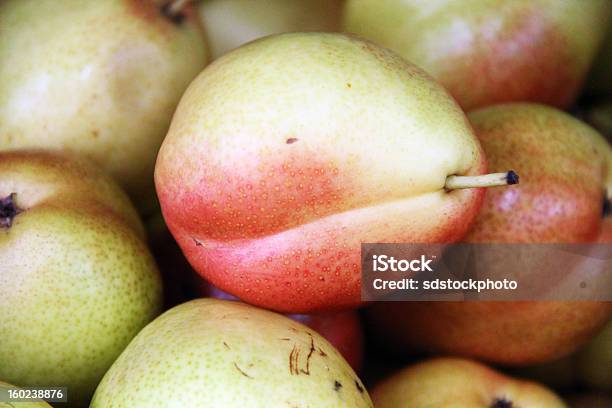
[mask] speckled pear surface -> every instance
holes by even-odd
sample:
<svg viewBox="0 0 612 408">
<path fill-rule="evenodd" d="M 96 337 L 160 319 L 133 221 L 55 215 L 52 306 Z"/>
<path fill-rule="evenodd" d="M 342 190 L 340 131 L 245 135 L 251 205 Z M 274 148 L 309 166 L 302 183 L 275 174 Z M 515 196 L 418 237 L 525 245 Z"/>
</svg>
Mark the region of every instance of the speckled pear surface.
<svg viewBox="0 0 612 408">
<path fill-rule="evenodd" d="M 436 358 L 419 363 L 399 371 L 376 386 L 372 392 L 372 397 L 377 408 L 437 408 L 442 407 L 465 408 L 501 408 L 510 407 L 533 408 L 567 408 L 566 404 L 550 390 L 539 384 L 506 376 L 478 362 L 455 358 Z"/>
<path fill-rule="evenodd" d="M 20 386 L 66 386 L 71 407 L 85 405 L 104 373 L 136 333 L 158 314 L 161 306 L 161 282 L 156 266 L 144 242 L 143 229 L 128 198 L 110 178 L 88 164 L 68 156 L 39 151 L 0 152 L 0 197 L 4 199 L 14 193 L 14 204 L 19 209 L 10 226 L 0 226 L 0 378 Z"/>
<path fill-rule="evenodd" d="M 192 407 L 256 408 L 281 407 L 342 407 L 351 408 L 372 407 L 372 403 L 363 385 L 343 358 L 324 338 L 312 330 L 284 316 L 238 302 L 209 299 L 198 299 L 178 306 L 166 312 L 142 330 L 112 366 L 100 384 L 92 401 L 91 408 Z"/>
<path fill-rule="evenodd" d="M 381 46 L 339 34 L 297 33 L 267 37 L 239 48 L 215 61 L 193 81 L 180 103 L 157 159 L 155 181 L 165 221 L 192 265 L 214 285 L 250 303 L 281 311 L 305 313 L 354 306 L 360 304 L 360 242 L 447 242 L 461 238 L 479 210 L 483 193 L 482 188 L 448 192 L 444 188 L 446 176 L 484 173 L 485 165 L 481 149 L 464 114 L 444 89 L 422 71 Z"/>
<path fill-rule="evenodd" d="M 202 30 L 192 8 L 187 9 L 187 17 L 178 25 L 163 15 L 153 0 L 7 0 L 0 3 L 0 61 L 0 149 L 45 148 L 68 150 L 93 159 L 112 175 L 128 192 L 141 212 L 148 212 L 156 205 L 152 177 L 156 155 L 179 99 L 189 83 L 206 64 L 207 50 Z"/>
<path fill-rule="evenodd" d="M 0 408 L 53 408 L 45 402 L 10 402 L 12 403 L 4 402 L 0 402 Z M 15 389 L 16 387 L 10 384 L 0 381 L 0 389 L 7 390 L 11 389 Z"/>
<path fill-rule="evenodd" d="M 343 30 L 372 40 L 395 51 L 431 74 L 450 91 L 464 109 L 468 110 L 497 103 L 515 101 L 532 101 L 563 107 L 569 107 L 579 92 L 603 37 L 612 12 L 612 3 L 606 0 L 347 0 L 343 18 Z"/>
<path fill-rule="evenodd" d="M 287 32 L 308 31 L 319 31 L 323 32 L 338 31 L 342 6 L 342 0 L 205 0 L 197 2 L 198 12 L 204 24 L 213 58 L 216 58 L 245 43 L 269 35 Z"/>
<path fill-rule="evenodd" d="M 483 108 L 468 115 L 485 150 L 491 172 L 513 167 L 522 174 L 520 188 L 513 187 L 488 189 L 484 204 L 473 228 L 464 239 L 467 243 L 583 243 L 595 241 L 603 228 L 602 208 L 605 190 L 610 191 L 612 179 L 612 148 L 595 130 L 566 113 L 550 107 L 535 104 L 513 103 Z M 433 352 L 462 355 L 506 365 L 530 365 L 557 360 L 575 351 L 597 333 L 612 314 L 612 302 L 575 301 L 472 302 L 388 302 L 373 306 L 369 319 L 379 334 L 403 350 L 424 349 Z M 542 277 L 537 269 L 528 272 L 555 283 L 565 273 L 582 273 L 586 271 L 568 269 L 555 275 Z"/>
</svg>

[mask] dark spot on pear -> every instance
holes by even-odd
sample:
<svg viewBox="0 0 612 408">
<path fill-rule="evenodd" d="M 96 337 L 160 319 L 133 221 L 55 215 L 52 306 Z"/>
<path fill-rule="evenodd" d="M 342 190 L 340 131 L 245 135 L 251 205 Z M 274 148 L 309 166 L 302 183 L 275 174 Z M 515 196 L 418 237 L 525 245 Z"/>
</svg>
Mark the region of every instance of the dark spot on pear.
<svg viewBox="0 0 612 408">
<path fill-rule="evenodd" d="M 23 211 L 19 208 L 18 208 L 15 202 L 16 193 L 12 193 L 6 197 L 0 199 L 0 228 L 11 228 L 14 218 Z"/>
<path fill-rule="evenodd" d="M 357 389 L 360 393 L 364 393 L 364 391 L 365 391 L 363 387 L 359 382 L 358 380 L 354 380 L 355 385 Z"/>
<path fill-rule="evenodd" d="M 496 398 L 493 402 L 490 408 L 513 408 L 513 403 L 505 398 Z"/>
<path fill-rule="evenodd" d="M 286 144 L 292 144 L 298 141 L 300 139 L 296 138 L 289 138 L 286 140 Z"/>
<path fill-rule="evenodd" d="M 335 380 L 334 383 L 334 391 L 339 391 L 342 387 L 342 383 L 337 380 Z"/>
</svg>

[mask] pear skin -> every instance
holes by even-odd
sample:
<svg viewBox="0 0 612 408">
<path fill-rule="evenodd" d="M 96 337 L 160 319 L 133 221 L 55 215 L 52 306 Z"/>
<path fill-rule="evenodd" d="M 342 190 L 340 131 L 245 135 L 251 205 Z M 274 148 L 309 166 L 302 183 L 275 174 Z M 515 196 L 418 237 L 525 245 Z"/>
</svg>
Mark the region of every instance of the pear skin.
<svg viewBox="0 0 612 408">
<path fill-rule="evenodd" d="M 104 373 L 139 330 L 159 313 L 162 303 L 160 275 L 143 238 L 143 228 L 132 205 L 124 192 L 106 175 L 87 162 L 66 154 L 42 151 L 0 152 L 0 298 L 0 378 L 23 387 L 62 386 L 68 388 L 69 407 L 80 407 L 87 404 Z"/>
<path fill-rule="evenodd" d="M 566 404 L 550 390 L 539 384 L 506 376 L 478 362 L 456 358 L 435 358 L 404 368 L 374 387 L 372 394 L 372 398 L 377 408 L 433 408 L 442 407 L 465 408 L 507 408 L 514 407 L 567 408 Z"/>
<path fill-rule="evenodd" d="M 376 42 L 397 52 L 405 58 L 428 72 L 450 91 L 465 110 L 511 101 L 532 101 L 565 108 L 570 106 L 578 94 L 603 38 L 612 13 L 612 4 L 607 0 L 461 0 L 348 0 L 344 10 L 343 27 L 345 31 Z"/>
<path fill-rule="evenodd" d="M 445 90 L 422 71 L 391 52 L 372 43 L 339 34 L 295 33 L 268 37 L 240 47 L 217 60 L 199 75 L 183 96 L 157 160 L 155 178 L 162 211 L 169 228 L 193 267 L 214 285 L 250 303 L 282 312 L 307 313 L 353 307 L 360 304 L 360 243 L 365 242 L 447 242 L 459 240 L 469 228 L 480 207 L 484 192 L 482 188 L 447 191 L 444 186 L 449 175 L 475 175 L 485 173 L 485 161 L 481 148 L 462 111 Z"/>
<path fill-rule="evenodd" d="M 330 32 L 339 30 L 342 5 L 342 0 L 204 0 L 197 3 L 198 13 L 203 22 L 209 43 L 212 56 L 215 59 L 229 51 L 246 43 L 265 36 L 287 32 L 310 31 Z"/>
<path fill-rule="evenodd" d="M 90 408 L 122 407 L 126 408 L 157 407 L 290 407 L 296 406 L 348 408 L 373 407 L 368 393 L 349 365 L 332 345 L 313 330 L 284 316 L 239 302 L 213 299 L 198 299 L 178 306 L 166 312 L 141 331 L 112 366 L 98 387 Z"/>
<path fill-rule="evenodd" d="M 602 228 L 602 212 L 606 191 L 612 191 L 612 149 L 602 136 L 585 124 L 565 113 L 542 105 L 517 103 L 494 106 L 470 113 L 469 117 L 486 153 L 491 171 L 502 168 L 515 168 L 521 175 L 521 186 L 488 189 L 482 209 L 473 227 L 463 240 L 467 242 L 528 243 L 584 243 L 596 241 Z M 575 351 L 598 332 L 612 313 L 612 303 L 587 301 L 468 302 L 388 302 L 374 305 L 369 314 L 369 322 L 375 331 L 398 349 L 405 351 L 415 349 L 456 354 L 502 364 L 520 366 L 538 364 L 557 360 Z M 554 282 L 556 277 L 543 277 Z M 582 271 L 562 271 L 568 273 L 578 273 Z"/>
<path fill-rule="evenodd" d="M 205 66 L 208 52 L 202 29 L 192 7 L 186 7 L 183 20 L 175 22 L 163 14 L 159 4 L 152 0 L 8 0 L 0 2 L 0 61 L 0 149 L 42 148 L 70 151 L 93 160 L 108 172 L 125 188 L 141 213 L 149 215 L 156 204 L 152 176 L 157 153 L 181 95 L 189 83 Z"/>
</svg>

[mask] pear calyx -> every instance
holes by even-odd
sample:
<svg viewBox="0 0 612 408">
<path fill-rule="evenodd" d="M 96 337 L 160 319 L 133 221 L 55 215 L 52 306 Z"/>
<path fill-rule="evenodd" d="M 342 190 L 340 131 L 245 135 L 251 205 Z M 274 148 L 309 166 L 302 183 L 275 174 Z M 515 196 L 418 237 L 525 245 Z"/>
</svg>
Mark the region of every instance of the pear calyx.
<svg viewBox="0 0 612 408">
<path fill-rule="evenodd" d="M 164 4 L 161 9 L 162 14 L 176 24 L 181 24 L 185 18 L 184 8 L 189 4 L 191 0 L 173 0 Z"/>
<path fill-rule="evenodd" d="M 608 193 L 607 193 L 605 194 L 604 194 L 602 210 L 602 214 L 604 218 L 612 215 L 612 201 L 610 198 Z"/>
<path fill-rule="evenodd" d="M 519 184 L 519 177 L 517 173 L 512 170 L 509 171 L 504 173 L 496 173 L 474 176 L 462 176 L 452 175 L 447 177 L 445 184 L 445 190 L 452 190 L 470 188 L 476 188 L 500 186 Z"/>
<path fill-rule="evenodd" d="M 505 398 L 501 397 L 503 398 L 496 398 L 491 405 L 490 408 L 513 408 L 513 403 Z"/>
<path fill-rule="evenodd" d="M 6 197 L 0 199 L 0 228 L 7 229 L 11 227 L 13 220 L 22 210 L 18 208 L 15 202 L 16 193 L 12 193 Z"/>
</svg>

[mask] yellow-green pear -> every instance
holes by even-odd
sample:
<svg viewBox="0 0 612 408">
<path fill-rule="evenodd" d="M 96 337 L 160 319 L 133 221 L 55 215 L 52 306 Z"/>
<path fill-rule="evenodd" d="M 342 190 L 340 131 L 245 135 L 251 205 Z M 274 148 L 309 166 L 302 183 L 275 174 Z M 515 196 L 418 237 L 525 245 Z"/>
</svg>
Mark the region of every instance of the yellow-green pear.
<svg viewBox="0 0 612 408">
<path fill-rule="evenodd" d="M 138 334 L 109 370 L 97 389 L 90 408 L 196 407 L 201 408 L 316 407 L 353 408 L 372 407 L 372 403 L 361 381 L 336 349 L 320 335 L 311 329 L 284 316 L 238 302 L 213 299 L 198 299 L 180 305 L 168 311 L 151 323 Z"/>
<path fill-rule="evenodd" d="M 204 25 L 209 41 L 212 57 L 216 58 L 245 43 L 267 35 L 299 31 L 338 31 L 342 4 L 341 0 L 203 0 L 198 3 L 198 10 Z"/>
<path fill-rule="evenodd" d="M 5 402 L 0 401 L 0 408 L 53 408 L 49 404 L 43 401 L 41 402 L 36 401 L 30 402 L 9 402 L 5 401 Z M 10 390 L 14 390 L 18 388 L 10 384 L 0 381 L 0 392 L 4 393 Z"/>
<path fill-rule="evenodd" d="M 402 369 L 377 385 L 372 392 L 372 398 L 378 408 L 521 408 L 567 408 L 564 402 L 549 389 L 536 383 L 507 376 L 483 364 L 470 360 L 455 358 L 434 358 Z"/>
<path fill-rule="evenodd" d="M 162 6 L 151 0 L 6 0 L 0 3 L 0 150 L 24 148 L 50 148 L 73 151 L 94 160 L 113 176 L 128 192 L 142 213 L 149 213 L 155 204 L 152 175 L 156 156 L 179 98 L 189 83 L 205 65 L 207 52 L 203 31 L 192 6 L 175 16 L 163 13 Z"/>
<path fill-rule="evenodd" d="M 58 152 L 34 151 L 0 152 L 0 379 L 21 386 L 62 386 L 68 388 L 68 400 L 71 406 L 79 407 L 87 403 L 100 379 L 133 337 L 158 314 L 162 302 L 160 277 L 153 259 L 144 241 L 143 228 L 127 196 L 108 176 L 85 161 Z"/>
<path fill-rule="evenodd" d="M 570 107 L 581 90 L 583 82 L 605 34 L 605 30 L 612 12 L 612 1 L 603 0 L 347 0 L 343 19 L 343 29 L 376 42 L 397 52 L 408 60 L 424 69 L 445 86 L 465 110 L 469 110 L 499 103 L 519 101 L 537 102 L 564 108 Z"/>
</svg>

